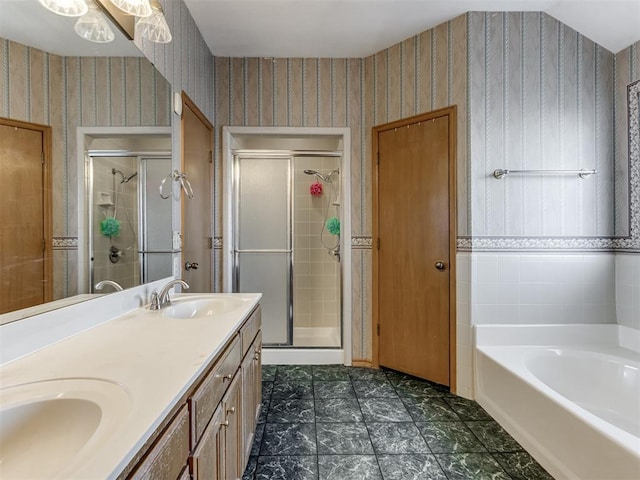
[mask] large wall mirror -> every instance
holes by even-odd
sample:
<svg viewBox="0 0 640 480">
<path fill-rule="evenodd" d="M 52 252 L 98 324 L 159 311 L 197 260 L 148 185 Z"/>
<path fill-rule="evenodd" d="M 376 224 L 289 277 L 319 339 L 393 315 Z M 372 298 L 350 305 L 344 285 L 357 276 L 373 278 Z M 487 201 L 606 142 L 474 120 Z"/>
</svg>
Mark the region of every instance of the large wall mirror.
<svg viewBox="0 0 640 480">
<path fill-rule="evenodd" d="M 112 291 L 109 285 L 99 291 L 94 286 L 101 280 L 114 280 L 126 288 L 171 275 L 171 201 L 161 201 L 158 188 L 163 177 L 171 173 L 171 86 L 135 46 L 114 25 L 115 41 L 103 44 L 92 43 L 77 36 L 74 30 L 75 18 L 58 16 L 44 9 L 37 0 L 0 0 L 0 118 L 10 124 L 7 131 L 44 127 L 43 141 L 46 164 L 44 178 L 23 172 L 20 154 L 6 145 L 2 162 L 12 166 L 13 183 L 17 186 L 42 183 L 43 212 L 46 248 L 44 260 L 23 260 L 18 252 L 3 248 L 8 239 L 21 246 L 9 227 L 3 228 L 0 273 L 0 288 L 19 295 L 23 285 L 42 292 L 40 298 L 21 304 L 0 299 L 0 324 Z M 28 265 L 39 263 L 51 265 L 39 268 L 43 277 L 17 280 L 17 276 L 29 270 Z M 3 220 L 8 214 L 11 202 L 1 204 Z M 32 142 L 18 139 L 15 144 L 21 147 Z M 16 202 L 24 203 L 25 195 Z M 91 263 L 99 255 L 99 263 Z"/>
</svg>

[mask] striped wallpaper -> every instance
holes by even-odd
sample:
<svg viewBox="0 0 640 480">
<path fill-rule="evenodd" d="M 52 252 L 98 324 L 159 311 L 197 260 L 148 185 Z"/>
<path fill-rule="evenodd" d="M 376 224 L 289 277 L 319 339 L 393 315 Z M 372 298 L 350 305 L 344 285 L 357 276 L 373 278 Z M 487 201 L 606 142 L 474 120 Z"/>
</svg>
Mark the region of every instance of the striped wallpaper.
<svg viewBox="0 0 640 480">
<path fill-rule="evenodd" d="M 614 232 L 613 204 L 613 119 L 614 55 L 553 18 L 543 13 L 474 13 L 469 14 L 471 141 L 472 175 L 473 237 L 562 237 L 611 236 Z M 496 168 L 519 169 L 597 169 L 598 175 L 583 180 L 577 176 L 513 177 L 497 180 L 491 174 Z"/>
<path fill-rule="evenodd" d="M 35 123 L 50 125 L 52 130 L 53 237 L 78 237 L 76 126 L 117 126 L 170 125 L 170 86 L 144 57 L 63 57 L 0 38 L 0 116 Z M 77 293 L 77 249 L 54 249 L 54 298 L 60 298 Z"/>
<path fill-rule="evenodd" d="M 616 54 L 615 59 L 615 159 L 615 168 L 616 172 L 615 181 L 615 235 L 620 236 L 626 236 L 630 234 L 629 185 L 629 150 L 627 96 L 627 85 L 640 79 L 640 41 Z M 635 189 L 640 190 L 640 185 L 635 184 Z"/>
</svg>

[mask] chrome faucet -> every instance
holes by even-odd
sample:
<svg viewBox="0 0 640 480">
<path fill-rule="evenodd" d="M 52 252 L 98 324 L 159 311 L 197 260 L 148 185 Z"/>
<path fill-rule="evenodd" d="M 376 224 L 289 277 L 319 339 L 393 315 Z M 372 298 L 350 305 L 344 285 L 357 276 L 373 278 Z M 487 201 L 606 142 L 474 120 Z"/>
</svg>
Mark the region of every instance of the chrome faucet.
<svg viewBox="0 0 640 480">
<path fill-rule="evenodd" d="M 189 289 L 188 283 L 180 279 L 175 279 L 168 282 L 160 291 L 153 291 L 151 295 L 150 310 L 158 310 L 170 305 L 171 301 L 169 294 L 169 290 L 176 285 L 181 285 L 184 289 Z"/>
<path fill-rule="evenodd" d="M 118 282 L 110 280 L 103 280 L 99 282 L 94 286 L 95 291 L 96 290 L 102 290 L 104 286 L 108 285 L 109 286 L 113 287 L 115 291 L 123 291 L 123 288 Z"/>
</svg>

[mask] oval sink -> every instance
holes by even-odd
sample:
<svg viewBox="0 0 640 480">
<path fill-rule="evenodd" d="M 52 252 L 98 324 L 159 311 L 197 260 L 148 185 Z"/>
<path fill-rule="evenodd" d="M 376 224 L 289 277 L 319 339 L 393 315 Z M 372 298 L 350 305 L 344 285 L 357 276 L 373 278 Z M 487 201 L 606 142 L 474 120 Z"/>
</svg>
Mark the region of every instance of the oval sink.
<svg viewBox="0 0 640 480">
<path fill-rule="evenodd" d="M 130 405 L 129 397 L 125 388 L 118 384 L 99 379 L 75 378 L 71 379 L 55 379 L 19 385 L 0 389 L 0 478 L 6 479 L 19 478 L 61 478 L 91 456 L 91 451 L 105 446 L 104 441 L 122 424 Z"/>
<path fill-rule="evenodd" d="M 228 297 L 219 297 L 205 296 L 207 297 L 189 298 L 180 298 L 173 301 L 171 305 L 163 310 L 164 315 L 171 318 L 191 318 L 222 315 L 243 306 L 244 300 L 240 298 Z"/>
</svg>

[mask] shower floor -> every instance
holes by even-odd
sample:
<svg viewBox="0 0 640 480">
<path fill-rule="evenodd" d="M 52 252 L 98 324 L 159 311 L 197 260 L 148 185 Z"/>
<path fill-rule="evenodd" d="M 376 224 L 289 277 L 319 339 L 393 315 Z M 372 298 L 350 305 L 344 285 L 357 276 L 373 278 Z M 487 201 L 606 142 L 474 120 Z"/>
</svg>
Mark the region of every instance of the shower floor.
<svg viewBox="0 0 640 480">
<path fill-rule="evenodd" d="M 293 332 L 293 346 L 300 347 L 340 347 L 340 333 L 338 327 L 294 327 Z"/>
</svg>

